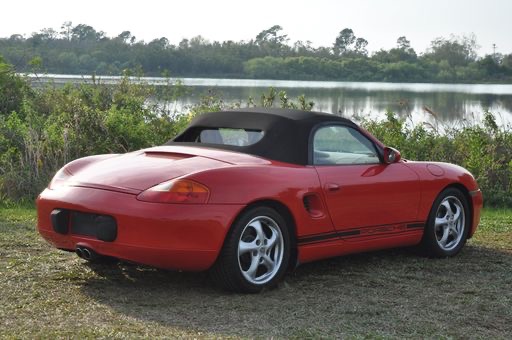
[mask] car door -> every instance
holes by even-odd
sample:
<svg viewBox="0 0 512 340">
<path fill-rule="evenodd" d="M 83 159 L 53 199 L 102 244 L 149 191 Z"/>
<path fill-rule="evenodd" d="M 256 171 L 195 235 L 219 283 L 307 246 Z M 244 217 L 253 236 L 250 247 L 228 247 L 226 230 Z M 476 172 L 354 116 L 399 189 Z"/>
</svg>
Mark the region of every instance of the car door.
<svg viewBox="0 0 512 340">
<path fill-rule="evenodd" d="M 312 153 L 312 161 L 318 174 L 323 190 L 324 196 L 333 224 L 337 230 L 359 229 L 360 233 L 365 230 L 370 233 L 372 227 L 392 227 L 399 224 L 404 228 L 416 222 L 420 196 L 419 176 L 402 162 L 387 164 L 381 161 L 374 143 L 354 127 L 337 124 L 328 124 L 321 126 L 314 131 L 311 141 Z"/>
</svg>

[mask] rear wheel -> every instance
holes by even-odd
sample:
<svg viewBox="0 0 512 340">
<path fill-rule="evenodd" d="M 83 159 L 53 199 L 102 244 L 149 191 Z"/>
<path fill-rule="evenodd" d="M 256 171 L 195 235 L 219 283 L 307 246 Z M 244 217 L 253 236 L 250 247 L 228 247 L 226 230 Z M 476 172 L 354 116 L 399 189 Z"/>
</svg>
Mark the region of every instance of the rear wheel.
<svg viewBox="0 0 512 340">
<path fill-rule="evenodd" d="M 211 272 L 214 280 L 225 289 L 240 292 L 256 293 L 265 288 L 274 286 L 283 276 L 288 266 L 290 255 L 290 235 L 285 221 L 281 215 L 269 207 L 255 207 L 243 213 L 234 223 L 228 235 L 221 253 Z"/>
<path fill-rule="evenodd" d="M 438 257 L 447 257 L 456 255 L 462 248 L 466 242 L 467 237 L 470 225 L 469 209 L 467 201 L 461 191 L 455 188 L 448 188 L 439 195 L 432 206 L 422 242 L 423 247 L 429 256 Z"/>
</svg>

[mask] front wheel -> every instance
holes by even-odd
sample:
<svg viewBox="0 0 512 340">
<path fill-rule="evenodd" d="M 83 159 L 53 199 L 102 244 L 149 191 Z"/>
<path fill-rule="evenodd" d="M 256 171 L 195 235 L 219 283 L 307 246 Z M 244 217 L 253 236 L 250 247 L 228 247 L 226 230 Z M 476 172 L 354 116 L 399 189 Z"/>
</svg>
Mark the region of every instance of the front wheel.
<svg viewBox="0 0 512 340">
<path fill-rule="evenodd" d="M 243 213 L 234 223 L 228 235 L 221 253 L 211 272 L 213 279 L 224 288 L 232 291 L 250 293 L 256 293 L 265 288 L 274 286 L 284 274 L 288 266 L 290 255 L 290 237 L 287 225 L 282 216 L 273 209 L 268 207 L 255 207 Z"/>
<path fill-rule="evenodd" d="M 423 247 L 429 256 L 438 257 L 447 257 L 456 255 L 462 248 L 465 245 L 470 225 L 469 209 L 467 201 L 461 191 L 455 188 L 448 188 L 439 195 L 432 206 L 422 242 Z"/>
</svg>

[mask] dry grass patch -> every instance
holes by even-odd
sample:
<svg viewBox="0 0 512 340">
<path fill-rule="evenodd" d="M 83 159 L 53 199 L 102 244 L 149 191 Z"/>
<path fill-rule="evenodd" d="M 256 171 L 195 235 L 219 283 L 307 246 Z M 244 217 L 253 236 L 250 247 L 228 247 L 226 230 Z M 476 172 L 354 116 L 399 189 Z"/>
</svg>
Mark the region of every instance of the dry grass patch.
<svg viewBox="0 0 512 340">
<path fill-rule="evenodd" d="M 457 258 L 437 260 L 420 257 L 410 250 L 399 249 L 342 257 L 304 265 L 286 277 L 285 281 L 276 289 L 255 295 L 230 294 L 214 288 L 205 273 L 178 273 L 127 264 L 91 265 L 71 254 L 55 250 L 40 239 L 35 230 L 35 210 L 19 208 L 0 210 L 0 337 L 28 338 L 41 337 L 166 337 L 205 338 L 216 337 L 385 337 L 399 337 L 512 338 L 512 215 L 512 211 L 485 211 L 480 230 Z"/>
</svg>

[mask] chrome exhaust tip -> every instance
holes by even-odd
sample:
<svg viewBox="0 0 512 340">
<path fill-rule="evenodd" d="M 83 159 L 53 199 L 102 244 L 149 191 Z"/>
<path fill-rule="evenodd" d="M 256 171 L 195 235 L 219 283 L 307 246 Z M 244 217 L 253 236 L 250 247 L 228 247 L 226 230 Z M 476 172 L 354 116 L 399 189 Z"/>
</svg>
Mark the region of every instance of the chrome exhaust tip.
<svg viewBox="0 0 512 340">
<path fill-rule="evenodd" d="M 92 260 L 93 256 L 92 250 L 91 252 L 88 248 L 83 248 L 82 250 L 83 258 L 89 261 Z"/>
<path fill-rule="evenodd" d="M 76 253 L 78 257 L 83 258 L 84 258 L 83 252 L 81 248 L 82 247 L 78 247 L 75 249 L 75 253 Z"/>
</svg>

